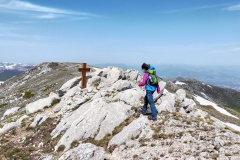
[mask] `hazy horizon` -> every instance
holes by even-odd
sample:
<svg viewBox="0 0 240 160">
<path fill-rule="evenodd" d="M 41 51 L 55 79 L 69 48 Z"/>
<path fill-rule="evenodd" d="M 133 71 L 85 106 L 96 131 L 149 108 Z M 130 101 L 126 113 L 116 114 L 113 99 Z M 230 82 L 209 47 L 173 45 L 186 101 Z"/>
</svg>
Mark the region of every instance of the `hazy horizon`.
<svg viewBox="0 0 240 160">
<path fill-rule="evenodd" d="M 17 61 L 0 61 L 0 63 L 15 63 L 29 65 L 38 65 L 42 63 L 52 63 L 50 62 L 57 63 L 86 63 L 90 65 L 114 65 L 118 66 L 118 65 L 135 66 L 141 66 L 142 64 L 143 63 L 147 63 L 153 65 L 167 65 L 184 66 L 188 66 L 205 67 L 240 67 L 240 64 L 233 65 L 231 64 L 211 64 L 213 65 L 207 64 L 209 65 L 201 64 L 192 64 L 176 63 L 154 63 L 144 62 L 136 64 L 128 63 L 108 63 L 110 62 L 102 63 L 90 63 L 79 61 L 81 62 L 67 61 L 45 61 L 37 63 L 29 62 L 26 63 Z"/>
</svg>

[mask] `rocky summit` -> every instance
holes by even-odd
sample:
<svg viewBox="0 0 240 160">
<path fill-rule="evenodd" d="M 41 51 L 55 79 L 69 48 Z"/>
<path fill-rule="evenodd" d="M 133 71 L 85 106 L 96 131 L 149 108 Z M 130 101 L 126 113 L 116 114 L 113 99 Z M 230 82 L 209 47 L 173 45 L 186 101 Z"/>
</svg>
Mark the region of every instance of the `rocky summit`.
<svg viewBox="0 0 240 160">
<path fill-rule="evenodd" d="M 8 96 L 6 100 L 2 99 L 1 110 L 3 111 L 0 123 L 0 159 L 59 160 L 120 160 L 124 159 L 135 160 L 166 160 L 203 160 L 207 159 L 228 160 L 240 160 L 240 139 L 239 114 L 232 115 L 223 108 L 220 107 L 209 99 L 205 99 L 196 94 L 186 91 L 179 84 L 175 92 L 171 88 L 176 88 L 175 84 L 169 88 L 169 82 L 159 80 L 161 90 L 161 94 L 154 93 L 154 99 L 158 112 L 157 121 L 149 121 L 147 117 L 139 114 L 139 111 L 143 104 L 143 99 L 145 95 L 144 88 L 137 85 L 143 77 L 138 71 L 129 69 L 125 70 L 115 67 L 99 68 L 91 67 L 91 71 L 87 76 L 87 88 L 83 89 L 80 88 L 81 76 L 76 75 L 80 73 L 64 74 L 60 77 L 49 76 L 61 72 L 77 72 L 77 70 L 68 70 L 61 68 L 70 64 L 48 64 L 44 63 L 18 76 L 1 86 L 0 89 L 4 89 L 3 94 Z M 42 89 L 31 96 L 31 93 L 15 93 L 16 89 L 14 86 L 21 88 L 23 84 L 25 90 L 32 90 L 33 84 L 38 84 Z M 25 100 L 23 96 L 30 96 L 30 99 Z M 72 68 L 76 68 L 76 64 L 71 64 Z M 45 83 L 52 87 L 43 86 Z M 222 115 L 225 119 L 220 119 Z"/>
</svg>

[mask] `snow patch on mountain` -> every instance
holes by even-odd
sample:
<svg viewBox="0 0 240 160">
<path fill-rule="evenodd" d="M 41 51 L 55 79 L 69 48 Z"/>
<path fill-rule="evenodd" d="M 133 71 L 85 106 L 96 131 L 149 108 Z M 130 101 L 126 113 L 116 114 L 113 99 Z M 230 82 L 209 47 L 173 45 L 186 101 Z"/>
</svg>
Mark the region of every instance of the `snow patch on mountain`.
<svg viewBox="0 0 240 160">
<path fill-rule="evenodd" d="M 186 83 L 178 81 L 176 81 L 175 84 L 180 85 L 186 85 Z"/>
<path fill-rule="evenodd" d="M 234 124 L 226 122 L 225 124 L 224 122 L 225 125 L 231 128 L 240 132 L 240 126 L 238 126 Z"/>
<path fill-rule="evenodd" d="M 208 85 L 206 85 L 210 88 L 212 88 L 212 86 Z"/>
<path fill-rule="evenodd" d="M 239 119 L 239 118 L 231 114 L 227 111 L 224 109 L 220 107 L 215 103 L 209 101 L 199 96 L 196 95 L 194 96 L 196 100 L 197 101 L 201 104 L 200 105 L 208 106 L 209 105 L 213 107 L 219 112 L 228 116 L 235 117 L 233 118 Z"/>
<path fill-rule="evenodd" d="M 34 66 L 30 65 L 19 63 L 2 62 L 0 62 L 0 70 L 12 70 L 25 71 L 33 67 Z"/>
</svg>

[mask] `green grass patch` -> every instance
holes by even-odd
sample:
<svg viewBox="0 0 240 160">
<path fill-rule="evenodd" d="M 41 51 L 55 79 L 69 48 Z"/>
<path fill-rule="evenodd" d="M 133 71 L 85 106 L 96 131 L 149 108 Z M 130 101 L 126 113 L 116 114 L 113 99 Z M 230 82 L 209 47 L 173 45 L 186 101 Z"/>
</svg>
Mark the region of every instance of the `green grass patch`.
<svg viewBox="0 0 240 160">
<path fill-rule="evenodd" d="M 51 104 L 51 106 L 53 106 L 59 103 L 60 101 L 60 99 L 54 99 Z"/>
<path fill-rule="evenodd" d="M 57 150 L 57 152 L 61 152 L 65 150 L 65 145 L 60 145 Z"/>
<path fill-rule="evenodd" d="M 4 103 L 6 104 L 0 104 L 0 108 L 4 107 L 8 104 Z"/>
<path fill-rule="evenodd" d="M 28 99 L 33 97 L 35 95 L 30 92 L 32 91 L 26 91 L 24 94 L 23 98 Z"/>
</svg>

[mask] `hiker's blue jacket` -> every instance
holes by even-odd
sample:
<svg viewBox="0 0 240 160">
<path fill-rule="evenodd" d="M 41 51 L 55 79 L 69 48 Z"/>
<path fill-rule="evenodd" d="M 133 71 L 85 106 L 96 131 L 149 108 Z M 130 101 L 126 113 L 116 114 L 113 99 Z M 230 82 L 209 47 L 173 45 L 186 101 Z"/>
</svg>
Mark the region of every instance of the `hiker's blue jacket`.
<svg viewBox="0 0 240 160">
<path fill-rule="evenodd" d="M 145 88 L 148 92 L 149 91 L 155 92 L 157 88 L 157 92 L 160 93 L 160 89 L 159 85 L 155 86 L 151 86 L 149 83 L 149 77 L 148 70 L 155 70 L 155 67 L 154 66 L 150 66 L 150 68 L 144 73 L 142 82 L 138 85 L 141 86 L 145 86 Z"/>
</svg>

